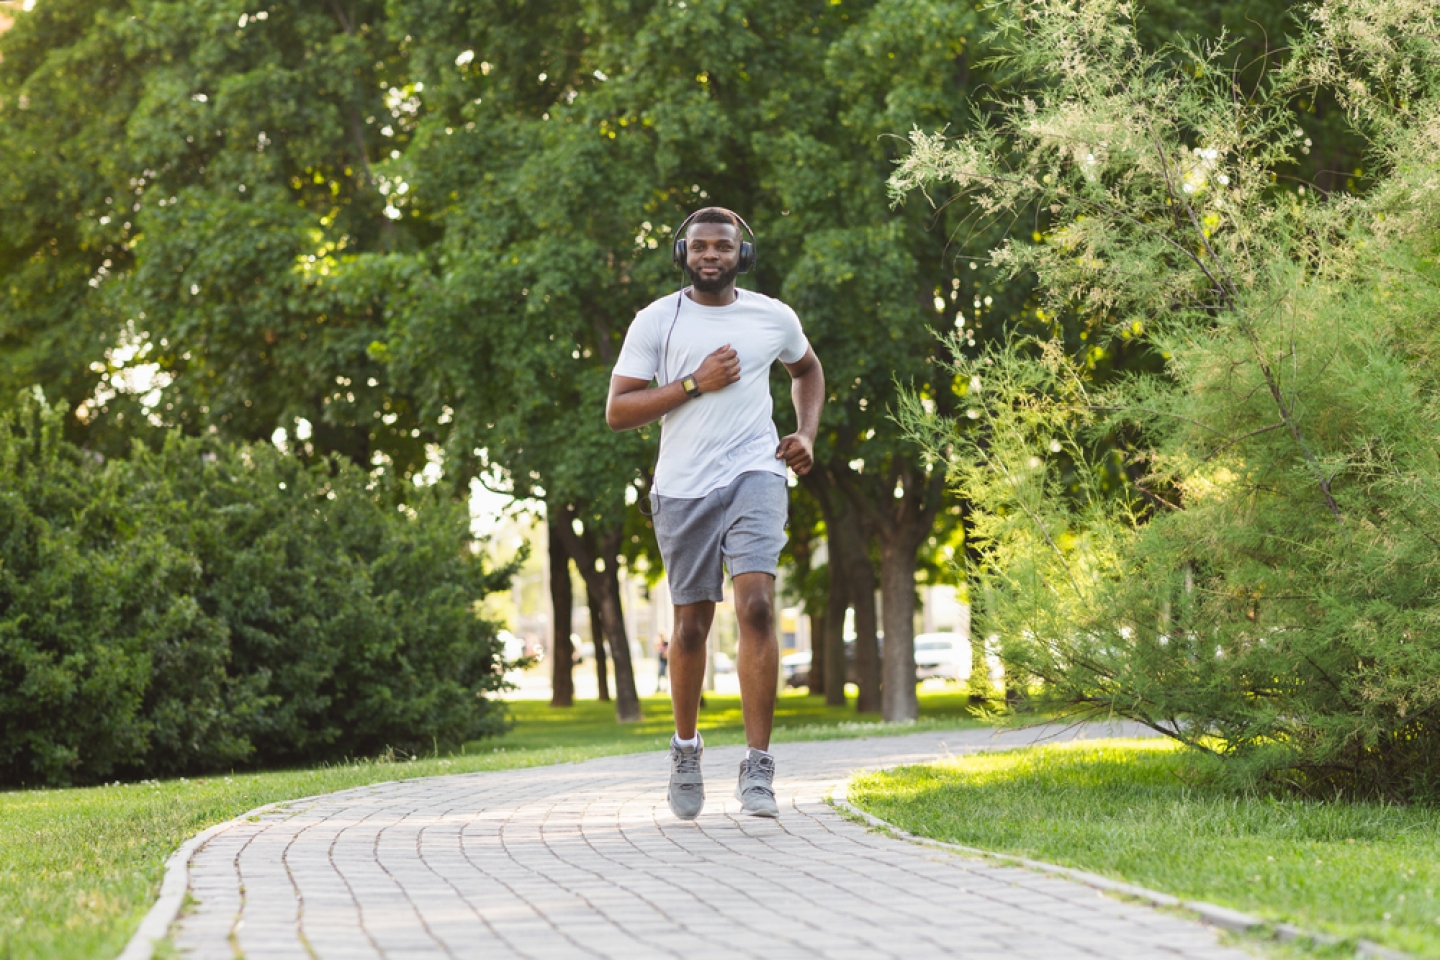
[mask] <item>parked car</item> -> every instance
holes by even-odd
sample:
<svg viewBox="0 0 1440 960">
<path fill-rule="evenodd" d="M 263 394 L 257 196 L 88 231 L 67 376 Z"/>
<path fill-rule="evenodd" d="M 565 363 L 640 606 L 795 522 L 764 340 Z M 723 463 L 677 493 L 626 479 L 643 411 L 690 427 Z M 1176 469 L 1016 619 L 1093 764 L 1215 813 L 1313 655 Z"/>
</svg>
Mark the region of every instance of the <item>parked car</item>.
<svg viewBox="0 0 1440 960">
<path fill-rule="evenodd" d="M 969 680 L 972 667 L 972 655 L 970 642 L 959 634 L 945 632 L 941 633 L 924 633 L 916 636 L 914 642 L 914 653 L 917 680 L 937 677 L 955 681 Z"/>
<path fill-rule="evenodd" d="M 528 654 L 525 641 L 507 630 L 501 629 L 496 636 L 502 643 L 503 656 L 505 660 L 513 662 L 525 658 Z"/>
<path fill-rule="evenodd" d="M 780 666 L 781 674 L 787 687 L 804 687 L 809 685 L 809 678 L 812 659 L 812 651 L 798 651 L 781 657 Z"/>
</svg>

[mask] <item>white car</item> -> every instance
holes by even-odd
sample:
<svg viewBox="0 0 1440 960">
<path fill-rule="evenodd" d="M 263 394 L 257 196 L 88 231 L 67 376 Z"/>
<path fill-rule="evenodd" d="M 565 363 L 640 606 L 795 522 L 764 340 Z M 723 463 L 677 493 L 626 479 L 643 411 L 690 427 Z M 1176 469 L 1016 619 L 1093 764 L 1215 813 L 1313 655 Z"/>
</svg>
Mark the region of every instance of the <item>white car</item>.
<svg viewBox="0 0 1440 960">
<path fill-rule="evenodd" d="M 917 679 L 921 680 L 933 677 L 957 681 L 969 680 L 972 668 L 972 654 L 970 642 L 959 634 L 947 633 L 923 633 L 914 637 L 914 655 Z"/>
<path fill-rule="evenodd" d="M 497 637 L 502 642 L 503 658 L 508 661 L 517 661 L 527 656 L 526 644 L 522 638 L 516 636 L 508 630 L 503 629 L 498 632 Z"/>
<path fill-rule="evenodd" d="M 781 656 L 780 663 L 781 674 L 787 687 L 805 687 L 809 685 L 809 677 L 813 656 L 811 651 L 798 651 Z"/>
</svg>

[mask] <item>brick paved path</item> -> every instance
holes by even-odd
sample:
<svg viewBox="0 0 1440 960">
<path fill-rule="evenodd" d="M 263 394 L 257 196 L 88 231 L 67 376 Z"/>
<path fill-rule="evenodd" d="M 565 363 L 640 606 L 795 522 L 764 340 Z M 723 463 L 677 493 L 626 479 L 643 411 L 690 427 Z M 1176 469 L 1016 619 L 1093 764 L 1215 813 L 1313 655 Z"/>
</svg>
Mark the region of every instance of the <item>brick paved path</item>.
<svg viewBox="0 0 1440 960">
<path fill-rule="evenodd" d="M 192 859 L 191 893 L 199 902 L 173 930 L 182 955 L 209 958 L 508 958 L 793 957 L 850 958 L 997 957 L 1043 960 L 1072 957 L 1244 958 L 1247 954 L 1219 947 L 1213 930 L 1162 912 L 1102 896 L 1091 888 L 1018 868 L 996 866 L 878 835 L 839 817 L 823 800 L 851 771 L 1036 740 L 1038 732 L 953 731 L 896 737 L 777 745 L 779 821 L 739 818 L 732 792 L 741 748 L 709 748 L 704 759 L 709 804 L 699 821 L 672 819 L 664 802 L 667 756 L 651 753 L 540 768 L 421 779 L 340 792 L 230 826 L 210 839 Z"/>
</svg>

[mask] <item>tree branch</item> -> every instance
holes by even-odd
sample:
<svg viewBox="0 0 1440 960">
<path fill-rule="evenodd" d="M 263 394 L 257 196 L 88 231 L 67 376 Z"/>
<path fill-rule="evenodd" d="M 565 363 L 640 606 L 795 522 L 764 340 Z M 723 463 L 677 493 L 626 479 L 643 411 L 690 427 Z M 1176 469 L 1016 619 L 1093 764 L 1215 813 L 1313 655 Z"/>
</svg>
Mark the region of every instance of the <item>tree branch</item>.
<svg viewBox="0 0 1440 960">
<path fill-rule="evenodd" d="M 1228 448 L 1248 438 L 1282 428 L 1286 425 L 1282 422 L 1251 431 L 1227 441 L 1202 458 L 1202 462 L 1207 462 Z"/>
</svg>

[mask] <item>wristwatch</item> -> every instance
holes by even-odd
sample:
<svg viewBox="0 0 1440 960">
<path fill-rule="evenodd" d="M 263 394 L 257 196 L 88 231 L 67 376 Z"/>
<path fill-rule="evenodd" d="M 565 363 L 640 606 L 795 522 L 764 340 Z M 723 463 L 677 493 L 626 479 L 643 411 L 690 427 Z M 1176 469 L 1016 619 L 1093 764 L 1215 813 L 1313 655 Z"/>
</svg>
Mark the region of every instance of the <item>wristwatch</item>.
<svg viewBox="0 0 1440 960">
<path fill-rule="evenodd" d="M 699 388 L 694 374 L 683 377 L 680 381 L 683 389 L 690 398 L 697 398 L 701 396 L 701 391 Z"/>
</svg>

